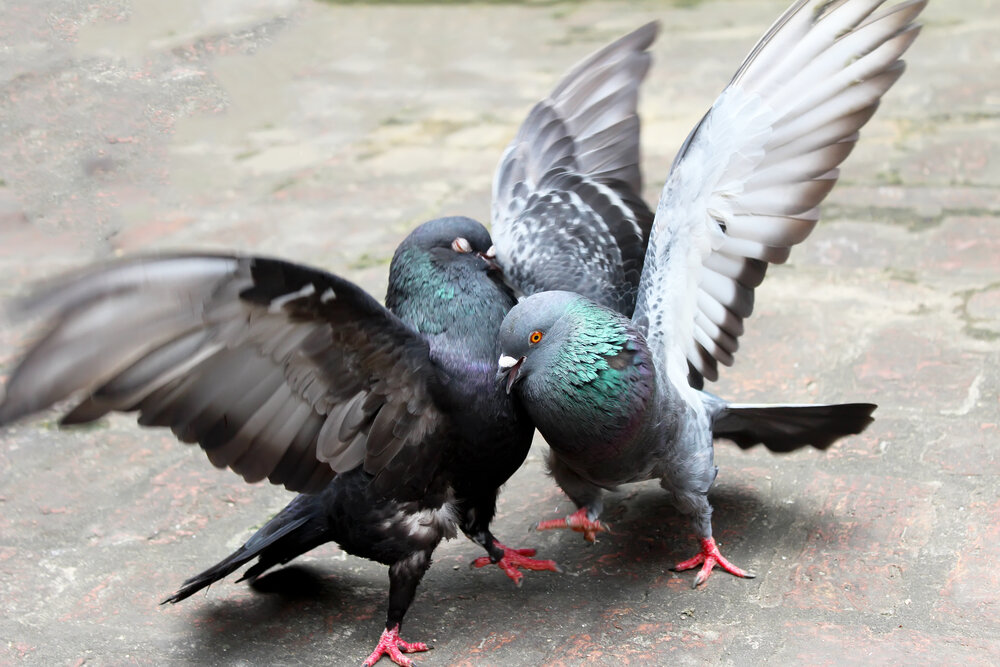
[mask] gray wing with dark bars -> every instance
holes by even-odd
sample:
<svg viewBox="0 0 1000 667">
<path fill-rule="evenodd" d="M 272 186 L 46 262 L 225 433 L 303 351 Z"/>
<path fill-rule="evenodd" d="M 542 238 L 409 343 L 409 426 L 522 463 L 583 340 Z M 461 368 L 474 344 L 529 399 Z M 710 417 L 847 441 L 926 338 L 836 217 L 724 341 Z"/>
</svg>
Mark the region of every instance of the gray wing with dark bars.
<svg viewBox="0 0 1000 667">
<path fill-rule="evenodd" d="M 498 259 L 508 280 L 523 294 L 555 289 L 570 289 L 629 315 L 633 309 L 648 236 L 653 215 L 641 198 L 638 101 L 638 89 L 650 66 L 649 47 L 657 35 L 658 25 L 652 22 L 609 45 L 578 64 L 562 80 L 550 95 L 532 109 L 499 163 L 494 180 L 492 230 Z"/>
</svg>

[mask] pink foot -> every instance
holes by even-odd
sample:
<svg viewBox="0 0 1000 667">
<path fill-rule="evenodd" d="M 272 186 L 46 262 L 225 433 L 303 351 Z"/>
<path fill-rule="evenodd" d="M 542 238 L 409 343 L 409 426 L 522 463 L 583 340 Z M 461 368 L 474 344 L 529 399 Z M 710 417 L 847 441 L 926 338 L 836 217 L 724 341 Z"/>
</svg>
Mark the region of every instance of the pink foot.
<svg viewBox="0 0 1000 667">
<path fill-rule="evenodd" d="M 755 575 L 732 564 L 722 556 L 713 537 L 701 538 L 702 551 L 692 558 L 677 564 L 673 569 L 679 571 L 691 569 L 701 564 L 702 568 L 694 580 L 692 587 L 694 588 L 707 581 L 716 565 L 727 572 L 741 578 L 754 578 Z"/>
<path fill-rule="evenodd" d="M 528 548 L 524 549 L 512 549 L 494 540 L 494 545 L 504 550 L 504 555 L 496 564 L 517 586 L 521 585 L 523 575 L 518 568 L 536 571 L 547 571 L 562 572 L 554 560 L 544 560 L 529 558 L 535 555 L 536 550 Z M 479 568 L 493 564 L 489 556 L 476 558 L 471 564 L 472 567 Z"/>
<path fill-rule="evenodd" d="M 420 652 L 430 650 L 425 643 L 409 643 L 399 638 L 399 624 L 393 628 L 384 630 L 375 649 L 363 664 L 367 667 L 372 667 L 384 655 L 388 656 L 394 663 L 403 667 L 413 667 L 414 662 L 402 654 L 405 653 Z"/>
<path fill-rule="evenodd" d="M 587 519 L 587 508 L 581 508 L 572 514 L 562 519 L 541 521 L 535 526 L 536 530 L 547 530 L 565 528 L 569 528 L 577 532 L 583 533 L 584 538 L 590 542 L 595 542 L 597 532 L 610 532 L 610 526 L 599 521 Z"/>
</svg>

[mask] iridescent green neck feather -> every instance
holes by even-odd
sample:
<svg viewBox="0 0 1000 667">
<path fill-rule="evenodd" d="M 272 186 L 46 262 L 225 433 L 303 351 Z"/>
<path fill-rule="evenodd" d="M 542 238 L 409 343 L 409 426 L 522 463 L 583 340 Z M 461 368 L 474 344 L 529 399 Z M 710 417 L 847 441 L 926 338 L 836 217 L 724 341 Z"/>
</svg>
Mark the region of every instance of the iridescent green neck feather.
<svg viewBox="0 0 1000 667">
<path fill-rule="evenodd" d="M 582 298 L 569 304 L 563 316 L 546 336 L 554 340 L 533 363 L 536 370 L 525 380 L 522 395 L 539 429 L 553 447 L 562 452 L 589 448 L 596 440 L 612 446 L 606 450 L 612 455 L 615 451 L 614 444 L 627 442 L 639 429 L 655 387 L 653 368 L 646 345 L 632 329 L 628 320 L 615 312 Z"/>
<path fill-rule="evenodd" d="M 515 301 L 507 288 L 490 277 L 474 256 L 467 261 L 437 261 L 425 248 L 409 247 L 398 250 L 391 267 L 386 305 L 398 316 L 428 338 L 440 354 L 450 353 L 473 357 L 478 361 L 494 364 L 498 353 L 496 334 L 504 317 Z"/>
</svg>

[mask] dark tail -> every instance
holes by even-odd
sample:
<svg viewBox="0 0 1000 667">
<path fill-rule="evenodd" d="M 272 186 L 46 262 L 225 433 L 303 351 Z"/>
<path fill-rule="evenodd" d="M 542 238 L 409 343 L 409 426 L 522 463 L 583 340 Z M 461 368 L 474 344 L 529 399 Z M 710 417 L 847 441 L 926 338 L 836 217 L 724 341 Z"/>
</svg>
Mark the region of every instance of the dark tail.
<svg viewBox="0 0 1000 667">
<path fill-rule="evenodd" d="M 232 573 L 256 557 L 259 561 L 246 571 L 239 581 L 255 578 L 273 566 L 285 563 L 302 554 L 332 539 L 328 531 L 322 494 L 312 495 L 302 495 L 298 496 L 256 533 L 239 549 L 216 565 L 185 581 L 180 589 L 161 603 L 176 603 L 186 598 Z"/>
<path fill-rule="evenodd" d="M 773 452 L 789 452 L 809 445 L 823 451 L 841 437 L 861 433 L 874 420 L 871 416 L 877 405 L 864 403 L 851 403 L 830 405 L 763 405 L 735 404 L 727 405 L 716 414 L 713 424 L 713 436 L 730 439 L 745 449 L 761 443 Z"/>
</svg>

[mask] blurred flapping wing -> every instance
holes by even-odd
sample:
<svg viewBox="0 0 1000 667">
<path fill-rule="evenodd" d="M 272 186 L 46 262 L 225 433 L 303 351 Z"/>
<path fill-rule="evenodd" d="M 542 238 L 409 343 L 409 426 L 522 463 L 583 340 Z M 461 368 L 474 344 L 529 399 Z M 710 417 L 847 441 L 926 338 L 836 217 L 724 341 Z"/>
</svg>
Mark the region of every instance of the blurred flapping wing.
<svg viewBox="0 0 1000 667">
<path fill-rule="evenodd" d="M 0 409 L 0 426 L 74 396 L 84 397 L 61 421 L 65 424 L 88 423 L 111 411 L 138 411 L 142 426 L 169 426 L 181 441 L 200 444 L 214 465 L 233 469 L 251 483 L 266 478 L 293 491 L 318 491 L 335 475 L 363 463 L 369 472 L 389 475 L 387 486 L 420 486 L 426 471 L 408 461 L 403 470 L 391 462 L 403 450 L 428 448 L 425 465 L 435 467 L 438 455 L 428 441 L 440 418 L 430 395 L 437 378 L 425 341 L 359 287 L 332 274 L 273 259 L 217 255 L 177 255 L 117 261 L 59 279 L 19 305 L 24 314 L 44 317 L 48 331 L 26 354 L 9 379 Z"/>
</svg>

